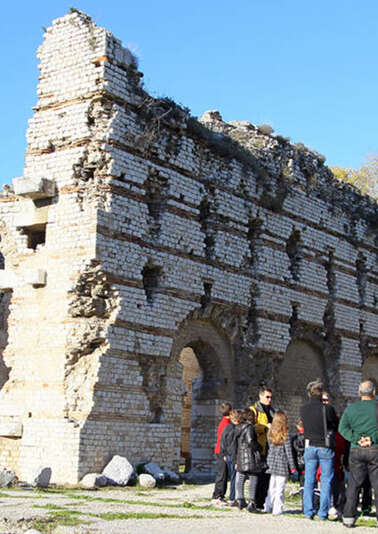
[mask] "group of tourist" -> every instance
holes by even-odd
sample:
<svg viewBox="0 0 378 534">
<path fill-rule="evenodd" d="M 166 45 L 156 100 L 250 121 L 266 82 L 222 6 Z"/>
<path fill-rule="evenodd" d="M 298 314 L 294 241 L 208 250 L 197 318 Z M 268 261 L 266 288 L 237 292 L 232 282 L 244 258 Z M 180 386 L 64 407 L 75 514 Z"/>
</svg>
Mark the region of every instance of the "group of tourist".
<svg viewBox="0 0 378 534">
<path fill-rule="evenodd" d="M 360 401 L 347 406 L 340 421 L 320 380 L 307 384 L 308 402 L 301 407 L 295 436 L 289 436 L 287 417 L 285 413 L 272 407 L 272 390 L 263 384 L 259 391 L 259 401 L 243 410 L 232 409 L 231 403 L 223 402 L 220 408 L 222 417 L 217 430 L 216 457 L 216 478 L 212 501 L 215 506 L 235 506 L 253 513 L 263 511 L 277 516 L 283 512 L 285 487 L 289 477 L 301 484 L 302 506 L 304 516 L 312 520 L 316 516 L 318 520 L 341 519 L 346 528 L 355 526 L 360 489 L 364 486 L 374 490 L 377 522 L 378 518 L 378 406 L 375 399 L 376 391 L 374 383 L 368 380 L 360 383 L 359 390 Z M 249 478 L 248 503 L 244 496 L 244 483 Z M 228 478 L 230 482 L 230 501 L 225 500 Z M 344 482 L 348 478 L 346 491 Z"/>
</svg>

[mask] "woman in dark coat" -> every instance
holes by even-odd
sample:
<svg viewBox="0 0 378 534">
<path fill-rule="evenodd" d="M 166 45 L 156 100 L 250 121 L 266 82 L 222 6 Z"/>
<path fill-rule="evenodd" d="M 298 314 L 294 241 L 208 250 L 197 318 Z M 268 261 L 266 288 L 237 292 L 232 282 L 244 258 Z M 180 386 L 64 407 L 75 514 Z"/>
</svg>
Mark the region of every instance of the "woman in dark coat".
<svg viewBox="0 0 378 534">
<path fill-rule="evenodd" d="M 236 455 L 236 498 L 240 509 L 246 507 L 248 512 L 257 512 L 255 501 L 255 496 L 256 485 L 251 483 L 252 477 L 262 470 L 261 460 L 259 463 L 261 447 L 257 440 L 257 435 L 254 426 L 255 414 L 249 409 L 242 410 L 242 423 L 239 425 L 236 443 L 237 450 Z M 247 504 L 244 498 L 244 483 L 248 476 L 250 482 L 249 489 L 249 503 Z"/>
</svg>

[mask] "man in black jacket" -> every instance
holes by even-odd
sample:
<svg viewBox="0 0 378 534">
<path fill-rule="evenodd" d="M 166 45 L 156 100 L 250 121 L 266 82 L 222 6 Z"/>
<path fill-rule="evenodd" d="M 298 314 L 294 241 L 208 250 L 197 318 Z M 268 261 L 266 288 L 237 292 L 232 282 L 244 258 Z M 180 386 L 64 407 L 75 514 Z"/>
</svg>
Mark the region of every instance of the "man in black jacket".
<svg viewBox="0 0 378 534">
<path fill-rule="evenodd" d="M 305 516 L 312 519 L 315 514 L 313 497 L 316 480 L 316 475 L 319 464 L 321 469 L 321 482 L 320 505 L 318 513 L 318 518 L 325 521 L 328 517 L 328 512 L 331 502 L 331 486 L 334 474 L 334 450 L 330 448 L 326 447 L 323 410 L 325 410 L 326 426 L 326 430 L 337 430 L 338 419 L 334 408 L 330 405 L 323 405 L 322 400 L 323 384 L 319 379 L 307 385 L 307 391 L 310 401 L 301 407 L 300 413 L 303 424 L 305 441 L 306 446 L 304 455 L 305 467 L 305 480 L 303 498 L 303 506 Z"/>
</svg>

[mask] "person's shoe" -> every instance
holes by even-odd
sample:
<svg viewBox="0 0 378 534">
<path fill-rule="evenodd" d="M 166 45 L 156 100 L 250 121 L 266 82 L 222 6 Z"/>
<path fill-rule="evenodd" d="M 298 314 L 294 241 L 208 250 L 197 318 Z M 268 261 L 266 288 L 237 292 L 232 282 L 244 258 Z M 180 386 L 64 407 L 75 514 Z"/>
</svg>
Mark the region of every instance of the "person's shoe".
<svg viewBox="0 0 378 534">
<path fill-rule="evenodd" d="M 329 510 L 328 515 L 328 519 L 332 521 L 335 521 L 339 519 L 339 515 L 337 510 L 336 508 L 332 506 Z"/>
<path fill-rule="evenodd" d="M 223 499 L 219 498 L 215 499 L 212 499 L 211 504 L 212 506 L 221 507 L 226 507 L 227 505 L 227 504 Z"/>
<path fill-rule="evenodd" d="M 238 507 L 238 501 L 236 500 L 231 500 L 233 501 L 228 501 L 227 504 L 227 506 L 232 507 Z"/>
<path fill-rule="evenodd" d="M 248 504 L 246 508 L 247 511 L 251 513 L 259 513 L 259 511 L 256 506 L 255 502 L 251 500 Z"/>
<path fill-rule="evenodd" d="M 343 525 L 344 526 L 348 528 L 353 528 L 355 524 L 355 518 L 353 517 L 343 517 L 342 521 Z"/>
<path fill-rule="evenodd" d="M 241 511 L 242 509 L 247 507 L 247 503 L 246 503 L 245 499 L 238 499 L 237 501 L 238 507 Z"/>
</svg>

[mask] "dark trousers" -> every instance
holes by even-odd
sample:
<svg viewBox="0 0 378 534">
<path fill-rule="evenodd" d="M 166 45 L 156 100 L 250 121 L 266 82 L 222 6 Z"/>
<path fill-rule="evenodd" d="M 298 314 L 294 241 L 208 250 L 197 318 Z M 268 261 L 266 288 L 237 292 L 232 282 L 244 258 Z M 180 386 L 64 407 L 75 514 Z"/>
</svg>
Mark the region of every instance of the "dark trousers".
<svg viewBox="0 0 378 534">
<path fill-rule="evenodd" d="M 216 472 L 215 485 L 212 497 L 214 499 L 221 498 L 222 500 L 225 496 L 227 487 L 227 482 L 228 472 L 227 463 L 224 459 L 223 455 L 219 454 L 216 454 Z"/>
<path fill-rule="evenodd" d="M 264 505 L 266 497 L 268 492 L 270 480 L 270 474 L 266 473 L 267 472 L 262 472 L 257 475 L 258 479 L 257 483 L 256 498 L 256 506 L 261 509 L 264 508 Z"/>
<path fill-rule="evenodd" d="M 361 503 L 362 511 L 367 511 L 371 509 L 372 503 L 372 489 L 369 478 L 367 475 L 361 489 L 362 491 L 362 496 Z"/>
<path fill-rule="evenodd" d="M 349 460 L 349 465 L 350 475 L 346 492 L 346 502 L 344 508 L 343 514 L 345 518 L 353 518 L 356 516 L 359 492 L 364 482 L 367 475 L 368 475 L 371 485 L 375 493 L 376 509 L 377 521 L 378 519 L 378 446 L 362 448 L 351 448 Z"/>
<path fill-rule="evenodd" d="M 339 513 L 342 513 L 345 503 L 345 485 L 343 480 L 339 480 L 336 472 L 332 482 L 331 492 L 332 490 L 332 504 L 336 509 Z"/>
</svg>

